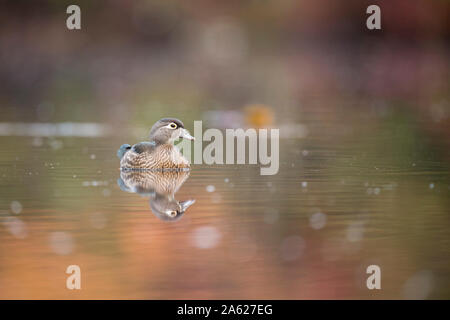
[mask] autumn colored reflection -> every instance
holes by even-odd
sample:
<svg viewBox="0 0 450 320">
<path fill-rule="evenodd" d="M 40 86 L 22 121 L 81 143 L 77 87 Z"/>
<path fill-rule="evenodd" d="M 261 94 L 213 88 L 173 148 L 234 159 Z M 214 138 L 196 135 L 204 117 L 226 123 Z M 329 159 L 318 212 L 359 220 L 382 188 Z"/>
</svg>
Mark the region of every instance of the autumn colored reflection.
<svg viewBox="0 0 450 320">
<path fill-rule="evenodd" d="M 40 1 L 3 1 L 0 5 L 0 282 L 0 299 L 314 299 L 448 299 L 450 295 L 450 217 L 450 137 L 448 15 L 449 1 L 409 0 L 380 1 L 382 30 L 367 30 L 366 9 L 373 1 L 203 1 L 197 6 L 181 0 L 147 1 L 77 1 L 82 13 L 81 30 L 66 29 L 66 1 Z M 194 121 L 202 121 L 202 127 L 224 133 L 227 128 L 280 129 L 279 169 L 276 175 L 261 176 L 260 165 L 218 165 L 192 164 L 190 173 L 159 174 L 120 172 L 116 151 L 121 144 L 148 140 L 150 126 L 163 117 L 177 117 L 193 133 Z M 78 265 L 81 270 L 81 290 L 66 289 L 67 266 Z M 369 290 L 366 285 L 368 265 L 381 267 L 381 290 Z"/>
</svg>

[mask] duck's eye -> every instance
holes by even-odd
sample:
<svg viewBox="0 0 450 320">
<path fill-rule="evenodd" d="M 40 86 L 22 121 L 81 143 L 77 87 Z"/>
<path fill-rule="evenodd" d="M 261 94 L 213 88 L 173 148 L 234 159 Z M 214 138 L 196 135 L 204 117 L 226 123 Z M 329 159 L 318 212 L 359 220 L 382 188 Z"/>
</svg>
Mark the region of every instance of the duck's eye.
<svg viewBox="0 0 450 320">
<path fill-rule="evenodd" d="M 167 213 L 169 214 L 168 215 L 171 217 L 175 217 L 177 215 L 177 211 L 171 211 Z"/>
<path fill-rule="evenodd" d="M 177 128 L 177 124 L 175 123 L 170 123 L 169 126 L 171 129 L 176 129 Z"/>
</svg>

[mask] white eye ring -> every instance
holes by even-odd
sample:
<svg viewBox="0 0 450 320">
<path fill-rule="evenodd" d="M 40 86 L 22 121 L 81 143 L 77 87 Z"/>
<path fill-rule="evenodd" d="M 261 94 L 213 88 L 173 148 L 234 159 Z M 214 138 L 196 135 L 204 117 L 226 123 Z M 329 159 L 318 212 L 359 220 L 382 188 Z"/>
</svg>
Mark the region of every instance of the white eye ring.
<svg viewBox="0 0 450 320">
<path fill-rule="evenodd" d="M 175 211 L 169 211 L 168 214 L 170 217 L 175 217 L 177 214 L 177 212 Z"/>
<path fill-rule="evenodd" d="M 177 128 L 177 124 L 173 122 L 171 123 L 167 126 L 171 129 L 176 129 Z"/>
</svg>

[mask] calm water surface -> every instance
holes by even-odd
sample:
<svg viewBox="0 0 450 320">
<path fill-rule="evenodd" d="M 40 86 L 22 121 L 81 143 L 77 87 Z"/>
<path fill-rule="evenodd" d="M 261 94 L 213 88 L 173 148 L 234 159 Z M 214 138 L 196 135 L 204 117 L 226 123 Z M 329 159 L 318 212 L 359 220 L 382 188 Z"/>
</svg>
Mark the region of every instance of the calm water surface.
<svg viewBox="0 0 450 320">
<path fill-rule="evenodd" d="M 120 172 L 115 152 L 121 143 L 137 141 L 135 137 L 73 138 L 0 137 L 0 298 L 94 298 L 98 299 L 121 298 L 156 299 L 199 298 L 295 299 L 300 298 L 449 298 L 449 276 L 449 165 L 438 156 L 445 150 L 416 134 L 421 122 L 392 120 L 381 123 L 362 117 L 350 122 L 320 123 L 312 120 L 308 122 L 309 135 L 303 139 L 282 139 L 280 149 L 280 170 L 276 176 L 260 176 L 258 166 L 217 166 L 195 165 L 186 180 L 175 184 L 175 201 L 196 200 L 178 221 L 163 221 L 149 208 L 154 194 L 126 192 L 119 187 Z M 82 274 L 82 290 L 66 290 L 66 267 L 72 264 L 80 265 Z M 381 290 L 368 290 L 366 268 L 372 264 L 380 265 L 382 275 Z"/>
</svg>

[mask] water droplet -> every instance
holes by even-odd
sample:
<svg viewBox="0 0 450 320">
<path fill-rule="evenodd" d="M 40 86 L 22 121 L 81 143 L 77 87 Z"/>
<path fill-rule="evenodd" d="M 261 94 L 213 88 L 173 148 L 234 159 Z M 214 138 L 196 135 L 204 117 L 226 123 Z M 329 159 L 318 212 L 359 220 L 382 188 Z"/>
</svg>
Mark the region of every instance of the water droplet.
<svg viewBox="0 0 450 320">
<path fill-rule="evenodd" d="M 310 224 L 310 226 L 314 229 L 318 230 L 323 228 L 326 224 L 327 220 L 327 215 L 321 212 L 317 212 L 317 213 L 312 214 L 309 220 Z"/>
<path fill-rule="evenodd" d="M 49 242 L 50 240 L 50 246 L 53 252 L 59 255 L 66 255 L 70 254 L 73 250 L 74 246 L 74 242 L 72 237 L 69 233 L 65 232 L 52 232 L 50 235 Z"/>
<path fill-rule="evenodd" d="M 408 279 L 405 283 L 402 290 L 404 299 L 409 300 L 422 300 L 427 298 L 430 294 L 433 288 L 434 284 L 434 280 L 433 273 L 428 270 L 424 270 L 415 274 Z"/>
<path fill-rule="evenodd" d="M 213 185 L 210 185 L 206 186 L 206 191 L 209 192 L 214 192 L 215 190 L 215 186 Z"/>
<path fill-rule="evenodd" d="M 301 184 L 302 187 L 305 188 L 307 187 L 308 183 L 309 182 L 303 181 Z"/>
<path fill-rule="evenodd" d="M 358 221 L 354 222 L 353 222 L 348 226 L 347 230 L 346 237 L 349 242 L 357 242 L 362 240 L 364 232 L 364 222 Z"/>
<path fill-rule="evenodd" d="M 93 187 L 102 186 L 106 186 L 108 185 L 108 181 L 99 181 L 93 180 L 95 181 L 84 181 L 82 182 L 82 186 L 88 187 L 89 186 L 95 186 Z"/>
<path fill-rule="evenodd" d="M 209 249 L 217 246 L 221 239 L 221 235 L 219 231 L 215 227 L 211 226 L 202 226 L 204 227 L 199 227 L 195 229 L 192 235 L 192 242 L 195 247 L 202 249 Z"/>
<path fill-rule="evenodd" d="M 21 213 L 22 209 L 23 208 L 21 203 L 18 201 L 12 201 L 10 205 L 11 210 L 14 214 L 18 214 Z"/>
<path fill-rule="evenodd" d="M 10 216 L 11 217 L 6 217 L 5 221 L 3 223 L 8 230 L 13 236 L 17 238 L 22 239 L 26 238 L 28 233 L 27 232 L 25 223 L 21 220 L 19 218 Z"/>
<path fill-rule="evenodd" d="M 43 139 L 39 137 L 34 137 L 36 138 L 33 138 L 32 142 L 32 146 L 37 147 L 41 147 L 43 144 Z"/>
</svg>

